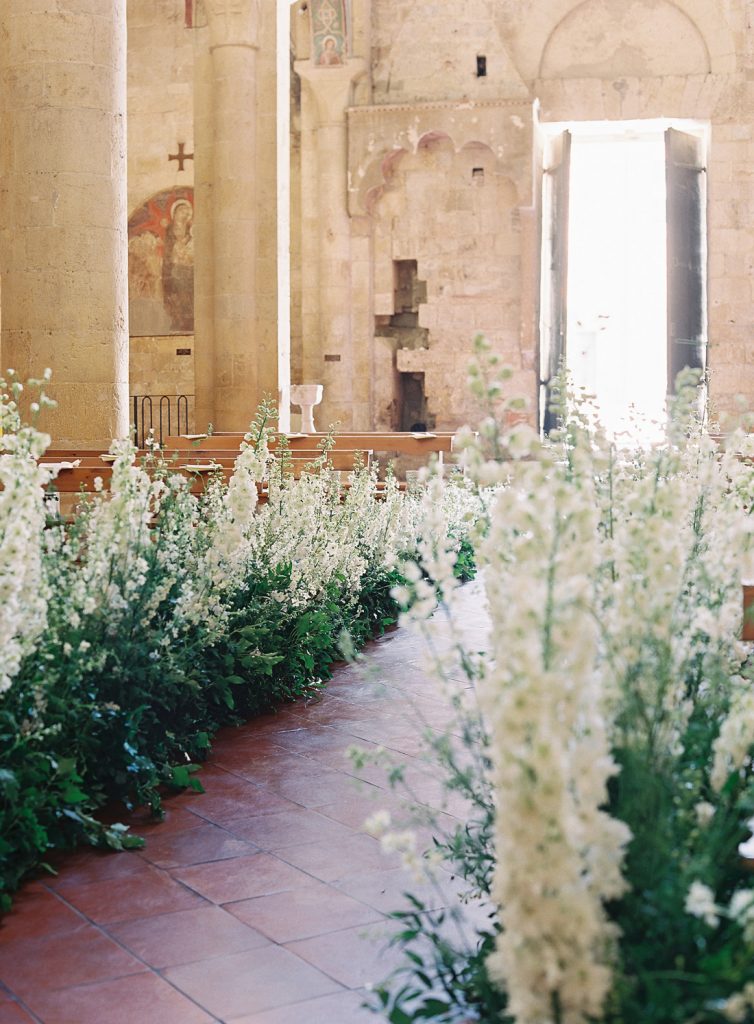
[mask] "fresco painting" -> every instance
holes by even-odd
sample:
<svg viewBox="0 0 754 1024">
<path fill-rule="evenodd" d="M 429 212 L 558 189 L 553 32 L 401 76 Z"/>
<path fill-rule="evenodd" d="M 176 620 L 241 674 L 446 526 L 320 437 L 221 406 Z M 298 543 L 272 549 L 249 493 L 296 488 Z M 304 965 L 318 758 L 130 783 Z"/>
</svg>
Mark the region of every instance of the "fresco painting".
<svg viewBox="0 0 754 1024">
<path fill-rule="evenodd" d="M 311 3 L 313 44 L 313 61 L 317 67 L 335 67 L 344 65 L 347 55 L 347 25 L 345 0 L 315 0 Z"/>
<path fill-rule="evenodd" d="M 194 333 L 194 315 L 193 188 L 177 187 L 155 194 L 133 213 L 128 222 L 129 252 L 129 301 L 130 335 L 135 336 L 153 336 Z"/>
</svg>

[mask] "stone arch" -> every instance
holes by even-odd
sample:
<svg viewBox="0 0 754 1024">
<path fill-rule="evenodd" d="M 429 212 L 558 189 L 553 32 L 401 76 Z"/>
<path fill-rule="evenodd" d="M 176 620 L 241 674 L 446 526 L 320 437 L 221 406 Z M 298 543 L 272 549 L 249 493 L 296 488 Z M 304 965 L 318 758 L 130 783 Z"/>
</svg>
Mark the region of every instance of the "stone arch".
<svg viewBox="0 0 754 1024">
<path fill-rule="evenodd" d="M 381 197 L 389 187 L 397 165 L 407 155 L 413 155 L 437 142 L 448 142 L 456 154 L 474 148 L 483 149 L 498 163 L 501 155 L 486 141 L 473 138 L 454 139 L 448 132 L 436 129 L 431 129 L 415 135 L 402 145 L 383 149 L 376 155 L 371 158 L 363 171 L 359 173 L 359 181 L 353 184 L 351 192 L 356 198 L 356 210 L 352 209 L 352 213 L 367 211 L 370 216 L 374 211 L 375 207 Z"/>
<path fill-rule="evenodd" d="M 430 130 L 422 133 L 415 145 L 413 150 L 415 154 L 421 149 L 427 149 L 435 143 L 442 142 L 449 142 L 457 153 L 460 147 L 457 147 L 450 135 L 446 132 L 441 130 Z"/>
<path fill-rule="evenodd" d="M 543 64 L 543 58 L 560 26 L 575 11 L 583 6 L 582 0 L 537 0 L 525 24 L 507 26 L 511 36 L 511 50 L 523 78 L 529 82 L 539 77 Z M 720 0 L 672 0 L 662 0 L 662 4 L 674 7 L 690 21 L 703 41 L 708 55 L 708 71 L 714 74 L 728 74 L 736 71 L 736 51 L 734 35 Z M 624 0 L 616 4 L 614 0 L 605 0 L 604 6 L 628 7 Z M 655 7 L 659 4 L 638 0 L 641 6 Z"/>
<path fill-rule="evenodd" d="M 542 52 L 538 75 L 540 79 L 571 78 L 656 77 L 670 75 L 705 74 L 711 72 L 711 60 L 708 46 L 697 25 L 679 6 L 669 0 L 635 0 L 627 4 L 621 0 L 584 0 L 560 20 L 548 37 Z M 666 46 L 669 38 L 675 40 L 672 47 Z"/>
</svg>

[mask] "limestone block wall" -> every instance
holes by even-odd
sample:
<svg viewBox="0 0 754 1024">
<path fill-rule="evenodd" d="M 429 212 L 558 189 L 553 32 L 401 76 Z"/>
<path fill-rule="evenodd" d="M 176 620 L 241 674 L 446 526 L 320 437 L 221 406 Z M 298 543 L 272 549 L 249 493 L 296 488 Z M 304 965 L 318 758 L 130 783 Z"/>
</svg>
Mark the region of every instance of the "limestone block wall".
<svg viewBox="0 0 754 1024">
<path fill-rule="evenodd" d="M 363 372 L 371 373 L 370 426 L 385 429 L 406 428 L 418 408 L 423 410 L 417 421 L 444 430 L 475 419 L 466 384 L 475 333 L 484 332 L 514 370 L 514 388 L 528 397 L 533 417 L 536 395 L 535 352 L 537 252 L 533 158 L 533 109 L 530 93 L 510 56 L 499 26 L 498 4 L 490 0 L 473 0 L 461 9 L 447 4 L 419 5 L 397 0 L 376 0 L 372 5 L 372 102 L 349 109 L 348 188 L 353 231 L 370 239 L 361 249 L 368 271 L 354 275 L 353 308 L 368 311 L 358 336 Z M 411 260 L 427 294 L 417 309 L 422 341 L 416 344 L 407 336 L 395 286 L 396 267 Z M 423 388 L 425 402 L 417 404 L 416 387 Z"/>
<path fill-rule="evenodd" d="M 168 161 L 168 155 L 177 153 L 177 142 L 185 142 L 185 153 L 193 153 L 193 30 L 186 25 L 185 0 L 128 0 L 128 205 L 130 213 L 155 193 L 177 186 L 194 186 L 194 160 L 186 161 L 181 171 L 177 161 Z"/>
<path fill-rule="evenodd" d="M 397 313 L 393 286 L 393 261 L 417 260 L 417 279 L 426 283 L 426 301 L 418 306 L 418 324 L 427 331 L 425 344 L 419 349 L 402 347 L 400 341 L 377 336 L 375 343 L 378 372 L 375 413 L 378 428 L 399 429 L 395 403 L 401 399 L 390 372 L 423 374 L 430 423 L 437 428 L 452 429 L 475 417 L 466 382 L 474 335 L 484 332 L 509 365 L 519 372 L 519 385 L 528 389 L 528 381 L 520 377 L 524 366 L 521 349 L 521 227 L 517 186 L 488 146 L 470 144 L 458 152 L 448 138 L 427 139 L 414 154 L 404 154 L 393 166 L 386 189 L 375 208 L 374 277 L 380 282 L 374 306 L 382 318 Z"/>
<path fill-rule="evenodd" d="M 184 154 L 194 153 L 193 69 L 194 61 L 193 29 L 187 24 L 185 0 L 128 0 L 128 211 L 131 218 L 156 196 L 170 196 L 163 220 L 170 221 L 170 210 L 177 198 L 189 194 L 194 182 L 194 160 L 170 161 L 168 156 L 178 154 L 178 143 L 184 143 Z M 157 314 L 134 318 L 132 322 L 129 390 L 131 395 L 195 394 L 193 330 L 183 334 L 170 332 L 170 316 L 162 310 L 161 269 L 166 225 L 159 225 L 163 230 L 152 239 L 157 278 L 152 289 L 156 294 L 152 302 Z M 131 301 L 143 301 L 137 293 L 145 284 L 133 278 L 139 253 L 132 250 Z M 139 248 L 140 242 L 131 238 L 131 249 Z M 191 355 L 177 355 L 177 350 L 190 351 Z M 191 323 L 184 318 L 181 325 L 191 327 Z"/>
<path fill-rule="evenodd" d="M 709 358 L 713 407 L 720 415 L 733 412 L 739 392 L 754 406 L 754 354 L 751 270 L 754 259 L 752 186 L 754 149 L 754 32 L 743 0 L 545 0 L 419 5 L 407 0 L 374 0 L 372 6 L 371 99 L 349 110 L 349 206 L 354 234 L 371 239 L 360 251 L 372 274 L 354 274 L 354 307 L 370 310 L 372 336 L 362 365 L 372 370 L 371 416 L 375 425 L 389 426 L 401 373 L 425 360 L 428 398 L 450 426 L 466 414 L 458 372 L 471 330 L 481 326 L 493 333 L 496 345 L 518 370 L 516 385 L 533 400 L 536 396 L 538 367 L 539 202 L 538 136 L 528 130 L 530 105 L 539 101 L 541 122 L 688 119 L 708 123 L 708 280 Z M 397 355 L 391 332 L 379 331 L 391 312 L 392 260 L 417 259 L 419 277 L 427 280 L 427 300 L 420 310 L 420 324 L 430 332 L 426 352 Z M 467 143 L 488 146 L 495 169 L 490 177 L 486 164 L 484 192 L 461 188 Z M 501 116 L 491 135 L 483 119 L 486 105 L 520 102 L 526 153 L 521 155 L 511 123 Z M 479 56 L 485 56 L 485 75 L 479 75 Z M 453 115 L 438 113 L 443 102 Z"/>
<path fill-rule="evenodd" d="M 527 89 L 507 50 L 500 28 L 499 12 L 502 5 L 494 0 L 467 0 L 462 4 L 444 3 L 418 4 L 409 0 L 377 0 L 373 5 L 373 34 L 372 67 L 374 101 L 410 103 L 447 99 L 488 100 L 506 96 L 527 97 Z M 478 75 L 477 57 L 485 57 L 486 75 Z"/>
<path fill-rule="evenodd" d="M 629 4 L 587 2 L 579 6 L 544 2 L 535 3 L 531 22 L 511 18 L 508 27 L 511 49 L 524 72 L 534 75 L 532 90 L 540 98 L 542 121 L 595 120 L 623 120 L 635 118 L 686 118 L 708 123 L 710 135 L 707 172 L 708 320 L 711 413 L 728 423 L 740 407 L 738 396 L 754 408 L 754 319 L 750 270 L 754 261 L 753 201 L 752 196 L 754 137 L 753 33 L 743 1 L 689 0 L 634 0 Z M 580 39 L 577 14 L 590 17 L 588 38 Z"/>
<path fill-rule="evenodd" d="M 127 433 L 127 363 L 126 114 L 126 0 L 97 4 L 72 3 L 32 4 L 22 0 L 5 0 L 0 6 L 0 276 L 3 294 L 1 360 L 23 378 L 40 376 L 46 366 L 54 371 L 50 392 L 59 404 L 43 423 L 56 443 L 98 448 Z"/>
<path fill-rule="evenodd" d="M 193 355 L 175 355 L 179 349 L 183 352 L 190 351 L 193 344 L 193 335 L 174 335 L 169 337 L 141 337 L 132 339 L 130 347 L 130 378 L 132 394 L 154 396 L 163 394 L 170 395 L 193 395 L 194 371 Z"/>
</svg>

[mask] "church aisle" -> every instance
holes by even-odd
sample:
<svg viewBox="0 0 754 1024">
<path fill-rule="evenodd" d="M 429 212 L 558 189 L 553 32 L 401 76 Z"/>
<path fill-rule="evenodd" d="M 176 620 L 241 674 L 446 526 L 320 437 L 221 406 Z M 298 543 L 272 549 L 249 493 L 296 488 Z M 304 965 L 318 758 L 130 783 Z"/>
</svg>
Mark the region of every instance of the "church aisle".
<svg viewBox="0 0 754 1024">
<path fill-rule="evenodd" d="M 394 855 L 387 855 L 363 827 L 366 818 L 383 807 L 400 813 L 400 801 L 389 789 L 385 768 L 370 766 L 356 771 L 344 752 L 353 744 L 370 750 L 381 745 L 409 770 L 413 790 L 420 801 L 439 807 L 442 787 L 421 754 L 421 730 L 446 724 L 450 712 L 435 683 L 422 672 L 422 642 L 406 630 L 398 630 L 365 649 L 366 673 L 351 666 L 340 667 L 318 703 L 292 706 L 218 735 L 211 760 L 201 772 L 206 794 L 184 793 L 168 800 L 166 820 L 156 825 L 135 817 L 131 826 L 148 840 L 143 850 L 116 854 L 83 849 L 59 860 L 59 876 L 26 884 L 0 929 L 0 1024 L 205 1024 L 365 1024 L 378 1018 L 360 1008 L 367 984 L 381 982 L 398 960 L 384 945 L 391 928 L 384 915 L 400 907 L 405 888 L 426 895 Z M 475 635 L 483 615 L 481 589 L 474 584 L 464 587 L 462 621 Z M 452 896 L 453 882 L 448 875 L 446 897 Z"/>
</svg>

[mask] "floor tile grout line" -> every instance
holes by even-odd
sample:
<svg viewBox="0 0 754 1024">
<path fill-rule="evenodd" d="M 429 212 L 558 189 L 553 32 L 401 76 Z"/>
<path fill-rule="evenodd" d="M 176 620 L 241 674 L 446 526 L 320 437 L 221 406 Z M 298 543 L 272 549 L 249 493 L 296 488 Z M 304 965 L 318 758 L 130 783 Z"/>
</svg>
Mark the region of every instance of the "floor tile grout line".
<svg viewBox="0 0 754 1024">
<path fill-rule="evenodd" d="M 45 1024 L 42 1018 L 32 1010 L 28 1004 L 17 994 L 9 989 L 9 991 L 12 996 L 10 1002 L 14 1002 L 21 1007 L 36 1024 Z"/>
<path fill-rule="evenodd" d="M 343 993 L 332 993 L 324 995 L 318 996 L 313 999 L 309 998 L 305 998 L 286 1005 L 286 1008 L 294 1008 L 297 1006 L 307 1005 L 312 1002 L 323 1001 L 342 994 Z M 366 990 L 363 985 L 358 988 L 354 989 L 345 988 L 345 992 L 351 994 L 358 994 L 362 992 L 366 995 Z M 248 1014 L 241 1017 L 230 1018 L 227 1022 L 223 1022 L 223 1024 L 234 1024 L 234 1021 L 248 1020 Z M 375 1024 L 377 1024 L 377 1018 L 375 1018 Z M 259 1011 L 263 1013 L 268 1011 Z"/>
<path fill-rule="evenodd" d="M 354 698 L 350 700 L 331 692 L 322 700 L 296 710 L 275 724 L 282 727 L 273 732 L 265 730 L 262 741 L 280 749 L 287 755 L 296 760 L 300 759 L 302 764 L 309 762 L 325 775 L 334 778 L 354 780 L 353 794 L 375 797 L 373 804 L 378 807 L 380 795 L 392 798 L 399 796 L 392 787 L 387 788 L 366 779 L 361 779 L 348 770 L 346 757 L 342 766 L 328 764 L 327 759 L 331 760 L 338 749 L 301 748 L 295 745 L 294 738 L 298 735 L 303 735 L 306 727 L 311 726 L 323 731 L 325 737 L 330 734 L 334 742 L 342 738 L 343 750 L 347 745 L 362 744 L 385 747 L 400 758 L 409 760 L 412 764 L 419 756 L 414 753 L 408 753 L 367 736 L 362 736 L 354 732 L 348 719 L 342 719 L 336 722 L 319 722 L 316 716 L 316 708 L 329 705 L 333 713 L 337 713 L 338 707 L 342 705 L 355 708 L 362 707 L 366 719 L 370 714 L 370 700 L 365 700 L 360 703 Z M 232 831 L 231 822 L 214 820 L 210 817 L 205 817 L 199 804 L 185 810 L 197 819 L 196 827 L 185 830 L 189 833 L 202 825 L 208 825 L 219 830 L 229 837 L 244 843 L 250 848 L 237 856 L 255 856 L 262 853 L 299 872 L 315 884 L 343 894 L 375 916 L 375 920 L 359 925 L 338 927 L 311 935 L 300 936 L 287 942 L 281 942 L 256 929 L 252 925 L 237 918 L 226 908 L 247 900 L 231 900 L 224 904 L 217 903 L 175 875 L 193 867 L 199 867 L 233 861 L 236 857 L 224 858 L 220 857 L 191 863 L 160 866 L 140 855 L 142 863 L 199 898 L 202 906 L 215 906 L 263 937 L 266 943 L 276 948 L 283 949 L 336 985 L 339 991 L 358 992 L 364 987 L 352 988 L 331 975 L 324 969 L 299 956 L 290 946 L 298 943 L 338 934 L 354 929 L 371 929 L 383 926 L 391 921 L 382 909 L 374 906 L 358 895 L 353 895 L 340 888 L 340 884 L 349 874 L 328 880 L 319 878 L 310 871 L 286 859 L 285 854 L 287 849 L 300 848 L 301 843 L 293 844 L 288 847 L 277 847 L 266 849 Z M 126 919 L 97 923 L 61 893 L 45 886 L 45 890 L 70 909 L 80 918 L 83 924 L 94 928 L 122 949 L 137 962 L 144 965 L 145 970 L 112 978 L 141 976 L 147 973 L 160 978 L 184 998 L 193 1003 L 214 1020 L 224 1024 L 217 1015 L 210 1012 L 207 1008 L 170 981 L 164 973 L 171 968 L 154 968 L 107 929 L 132 920 L 147 920 L 152 916 L 165 916 L 182 911 L 174 910 L 141 918 Z M 224 766 L 221 761 L 222 753 L 217 753 L 218 760 L 211 760 L 211 766 L 222 776 L 242 781 L 246 785 L 271 795 L 280 797 L 291 805 L 290 810 L 316 816 L 340 826 L 348 832 L 346 839 L 369 834 L 361 828 L 357 829 L 352 825 L 329 816 L 326 812 L 327 808 L 336 808 L 341 800 L 331 800 L 323 804 L 307 804 L 291 798 L 273 787 L 279 780 L 274 779 L 259 781 L 240 774 L 241 768 Z M 395 721 L 401 721 L 400 713 L 389 708 L 380 707 L 378 717 L 390 725 Z M 376 661 L 380 672 L 387 673 L 407 663 L 397 660 L 394 666 L 389 658 L 386 663 Z M 240 815 L 236 821 L 266 817 L 272 814 L 286 812 L 273 810 Z M 441 810 L 431 797 L 415 803 L 433 810 Z M 421 693 L 419 699 L 440 707 L 442 703 L 433 696 Z M 403 700 L 411 694 L 408 688 L 396 687 L 398 700 Z M 438 730 L 441 726 L 432 726 L 423 718 L 423 728 Z M 217 957 L 204 957 L 197 961 L 189 961 L 188 964 L 200 963 Z M 318 839 L 314 837 L 302 845 L 317 845 Z M 376 696 L 375 700 L 389 699 L 390 694 Z M 268 894 L 261 894 L 247 899 L 261 899 Z M 253 751 L 249 750 L 249 760 L 253 764 Z M 299 1000 L 295 1003 L 286 1005 L 296 1005 L 310 1000 Z M 417 665 L 420 672 L 424 674 L 423 666 L 409 662 Z M 371 809 L 365 805 L 365 815 Z M 381 869 L 375 868 L 373 873 L 378 874 Z M 319 760 L 317 752 L 326 760 Z M 291 722 L 291 717 L 301 723 Z M 174 835 L 181 835 L 182 829 Z M 216 954 L 221 957 L 227 954 Z M 428 706 L 427 710 L 435 710 Z"/>
</svg>

